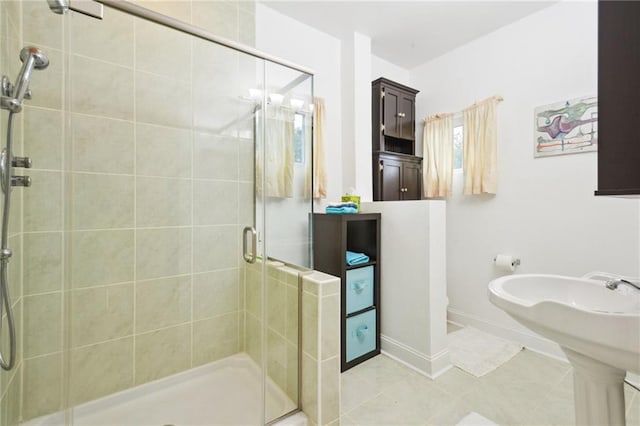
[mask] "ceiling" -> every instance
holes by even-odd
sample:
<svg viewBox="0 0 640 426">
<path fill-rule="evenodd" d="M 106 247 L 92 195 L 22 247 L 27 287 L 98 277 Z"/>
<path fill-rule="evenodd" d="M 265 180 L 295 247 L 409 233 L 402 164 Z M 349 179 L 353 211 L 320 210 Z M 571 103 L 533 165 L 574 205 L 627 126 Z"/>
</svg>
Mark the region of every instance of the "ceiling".
<svg viewBox="0 0 640 426">
<path fill-rule="evenodd" d="M 267 6 L 319 30 L 342 39 L 355 31 L 370 37 L 372 54 L 406 69 L 410 69 L 481 36 L 551 5 L 557 1 L 373 1 L 317 1 L 299 0 L 295 1 L 259 0 Z"/>
</svg>

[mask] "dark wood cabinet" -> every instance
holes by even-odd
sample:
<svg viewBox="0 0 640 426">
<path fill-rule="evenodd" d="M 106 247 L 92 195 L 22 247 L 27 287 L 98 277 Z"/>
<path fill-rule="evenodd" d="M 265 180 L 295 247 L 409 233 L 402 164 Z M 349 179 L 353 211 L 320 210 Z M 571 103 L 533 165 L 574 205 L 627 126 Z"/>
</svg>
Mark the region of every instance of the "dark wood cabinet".
<svg viewBox="0 0 640 426">
<path fill-rule="evenodd" d="M 417 200 L 421 199 L 422 189 L 422 166 L 421 162 L 422 158 L 414 156 L 381 152 L 373 153 L 373 167 L 376 173 L 374 173 L 373 192 L 374 200 L 389 201 L 412 200 Z"/>
<path fill-rule="evenodd" d="M 421 189 L 422 157 L 415 157 L 415 98 L 419 91 L 384 78 L 380 78 L 372 82 L 372 123 L 373 183 L 374 201 L 416 200 L 421 198 Z"/>
<path fill-rule="evenodd" d="M 380 226 L 381 216 L 378 212 L 368 214 L 313 214 L 313 257 L 315 269 L 341 278 L 341 371 L 344 371 L 380 353 L 380 234 Z M 346 251 L 366 254 L 369 258 L 369 262 L 355 265 L 348 265 L 346 259 Z"/>
<path fill-rule="evenodd" d="M 411 155 L 415 154 L 415 98 L 418 91 L 387 79 L 380 78 L 372 82 L 372 150 L 394 152 Z"/>
<path fill-rule="evenodd" d="M 595 195 L 640 196 L 640 108 L 640 22 L 640 1 L 599 1 L 598 21 L 598 188 Z"/>
</svg>

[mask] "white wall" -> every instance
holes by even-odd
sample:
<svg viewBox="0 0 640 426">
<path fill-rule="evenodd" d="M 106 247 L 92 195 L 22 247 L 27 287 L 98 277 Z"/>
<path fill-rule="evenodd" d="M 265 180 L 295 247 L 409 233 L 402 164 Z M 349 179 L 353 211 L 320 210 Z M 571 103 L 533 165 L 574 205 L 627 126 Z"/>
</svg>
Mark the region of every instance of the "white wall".
<svg viewBox="0 0 640 426">
<path fill-rule="evenodd" d="M 417 103 L 417 117 L 440 112 L 458 111 L 475 101 L 494 95 L 502 95 L 505 100 L 499 107 L 498 153 L 499 171 L 498 192 L 496 196 L 461 196 L 461 175 L 455 175 L 454 194 L 447 202 L 447 268 L 450 311 L 456 319 L 481 325 L 524 330 L 487 300 L 487 282 L 501 274 L 495 271 L 491 260 L 498 253 L 508 253 L 520 257 L 523 263 L 516 273 L 556 273 L 576 276 L 595 270 L 639 276 L 639 239 L 638 202 L 630 200 L 593 196 L 597 181 L 597 155 L 590 153 L 533 159 L 533 110 L 537 106 L 597 92 L 597 3 L 563 2 L 507 26 L 412 70 L 410 86 L 421 90 Z M 422 128 L 417 126 L 418 140 L 421 140 Z"/>
<path fill-rule="evenodd" d="M 410 71 L 394 64 L 386 60 L 374 55 L 371 55 L 371 79 L 372 81 L 382 77 L 386 78 L 410 87 L 411 79 Z"/>
<path fill-rule="evenodd" d="M 445 202 L 441 200 L 419 200 L 415 201 L 375 202 L 362 204 L 362 211 L 381 213 L 381 251 L 380 255 L 381 291 L 381 350 L 431 377 L 436 377 L 450 367 L 449 355 L 447 346 L 446 279 L 446 260 L 444 248 L 446 244 L 445 221 Z"/>
<path fill-rule="evenodd" d="M 326 114 L 325 137 L 325 145 L 327 172 L 327 200 L 339 200 L 343 191 L 342 184 L 342 140 L 341 136 L 342 116 L 341 85 L 340 65 L 341 61 L 341 44 L 340 40 L 286 16 L 258 2 L 256 6 L 256 48 L 260 50 L 309 68 L 315 71 L 314 86 L 314 95 L 325 98 Z"/>
</svg>

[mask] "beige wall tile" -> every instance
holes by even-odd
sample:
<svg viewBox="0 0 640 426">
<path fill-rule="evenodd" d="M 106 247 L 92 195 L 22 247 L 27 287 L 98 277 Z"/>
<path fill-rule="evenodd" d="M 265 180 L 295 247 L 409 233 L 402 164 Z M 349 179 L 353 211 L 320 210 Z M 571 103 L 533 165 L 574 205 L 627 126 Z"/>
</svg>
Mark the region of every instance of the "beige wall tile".
<svg viewBox="0 0 640 426">
<path fill-rule="evenodd" d="M 73 290 L 71 300 L 71 329 L 72 347 L 82 346 L 123 337 L 133 334 L 133 283 L 85 289 Z"/>
<path fill-rule="evenodd" d="M 24 27 L 23 37 L 25 43 L 37 44 L 58 49 L 62 49 L 62 41 L 63 33 L 62 29 L 63 19 L 58 15 L 53 14 L 49 8 L 46 2 L 28 1 L 20 1 L 22 8 Z"/>
<path fill-rule="evenodd" d="M 125 176 L 97 174 L 73 173 L 72 206 L 73 229 L 96 229 L 119 228 L 132 228 L 134 223 L 134 176 Z"/>
<path fill-rule="evenodd" d="M 104 7 L 104 20 L 91 19 L 78 14 L 74 19 L 69 20 L 69 51 L 73 53 L 129 67 L 134 65 L 133 42 L 133 17 L 117 10 Z"/>
<path fill-rule="evenodd" d="M 287 342 L 286 347 L 287 354 L 286 367 L 286 388 L 284 389 L 288 397 L 296 404 L 298 400 L 298 387 L 299 389 L 298 376 L 299 371 L 298 366 L 299 362 L 298 355 L 298 346 Z"/>
<path fill-rule="evenodd" d="M 58 231 L 62 229 L 62 174 L 58 172 L 40 171 L 32 170 L 28 172 L 32 179 L 32 186 L 23 192 L 24 212 L 23 222 L 24 231 Z"/>
<path fill-rule="evenodd" d="M 245 271 L 245 286 L 246 310 L 258 318 L 260 318 L 262 314 L 262 301 L 263 295 L 262 291 L 263 287 L 262 280 L 262 275 L 259 270 L 251 268 Z"/>
<path fill-rule="evenodd" d="M 135 369 L 136 374 L 135 383 L 140 384 L 183 371 L 189 368 L 191 354 L 190 350 L 191 344 L 191 325 L 187 324 L 156 331 L 136 336 Z"/>
<path fill-rule="evenodd" d="M 287 285 L 280 281 L 270 276 L 267 280 L 267 326 L 277 332 L 281 335 L 285 335 L 286 300 L 286 289 Z"/>
<path fill-rule="evenodd" d="M 29 87 L 32 93 L 32 98 L 24 103 L 31 106 L 51 108 L 54 109 L 62 109 L 64 74 L 63 75 L 64 63 L 62 52 L 51 48 L 45 48 L 36 43 L 36 46 L 42 49 L 49 59 L 50 63 L 48 67 L 44 70 L 38 70 L 34 71 Z M 21 64 L 17 60 L 15 64 Z M 15 52 L 19 52 L 18 48 Z"/>
<path fill-rule="evenodd" d="M 57 352 L 62 349 L 62 294 L 58 292 L 40 295 L 24 297 L 24 340 L 23 345 L 24 357 L 27 358 Z"/>
<path fill-rule="evenodd" d="M 111 231 L 77 231 L 72 233 L 71 240 L 72 247 L 71 264 L 74 288 L 106 284 L 126 282 L 133 281 L 133 262 L 134 234 L 133 230 L 115 230 Z"/>
<path fill-rule="evenodd" d="M 140 282 L 136 283 L 136 333 L 144 332 L 187 322 L 191 319 L 191 276 L 183 276 Z"/>
<path fill-rule="evenodd" d="M 192 4 L 192 22 L 194 25 L 215 33 L 215 34 L 228 39 L 238 41 L 238 5 L 234 2 L 216 2 L 212 3 L 199 1 L 194 1 Z"/>
<path fill-rule="evenodd" d="M 159 229 L 139 229 L 136 234 L 136 276 L 139 280 L 186 274 L 191 272 L 191 228 L 163 228 Z"/>
<path fill-rule="evenodd" d="M 338 356 L 333 358 L 326 360 L 321 363 L 321 418 L 323 424 L 328 424 L 338 419 L 340 415 L 340 357 Z"/>
<path fill-rule="evenodd" d="M 244 10 L 240 10 L 238 14 L 239 21 L 238 24 L 238 41 L 243 44 L 250 46 L 255 46 L 256 42 L 256 35 L 255 14 Z"/>
<path fill-rule="evenodd" d="M 88 401 L 131 387 L 133 383 L 133 337 L 120 339 L 71 350 L 70 395 L 70 402 L 75 405 Z"/>
<path fill-rule="evenodd" d="M 182 226 L 191 225 L 192 217 L 192 181 L 185 179 L 150 177 L 137 177 L 136 182 L 136 226 L 141 227 Z"/>
<path fill-rule="evenodd" d="M 318 317 L 318 298 L 305 292 L 304 291 L 302 299 L 302 330 L 303 336 L 302 343 L 303 351 L 314 359 L 318 359 L 318 334 L 319 330 Z"/>
<path fill-rule="evenodd" d="M 237 268 L 193 275 L 193 316 L 194 320 L 203 319 L 237 311 L 239 307 L 238 276 Z"/>
<path fill-rule="evenodd" d="M 32 359 L 24 360 L 23 379 L 25 397 L 21 399 L 23 404 L 22 411 L 24 420 L 26 420 L 58 411 L 62 406 L 61 390 L 62 386 L 62 355 L 59 353 Z"/>
<path fill-rule="evenodd" d="M 154 0 L 150 1 L 146 0 L 134 0 L 131 2 L 146 8 L 188 23 L 191 21 L 191 0 L 172 0 L 160 1 Z M 140 20 L 136 20 L 136 25 L 142 21 Z"/>
<path fill-rule="evenodd" d="M 191 177 L 192 152 L 191 145 L 191 131 L 189 130 L 137 123 L 136 128 L 136 171 L 137 175 L 176 177 Z"/>
<path fill-rule="evenodd" d="M 245 349 L 248 354 L 259 366 L 262 365 L 262 344 L 261 321 L 248 312 L 245 317 Z"/>
<path fill-rule="evenodd" d="M 191 61 L 191 37 L 178 31 L 142 20 L 137 20 L 136 27 L 135 48 L 137 69 L 143 71 L 178 79 L 184 82 L 190 82 L 191 72 L 189 65 Z"/>
<path fill-rule="evenodd" d="M 238 138 L 239 162 L 239 180 L 246 181 L 252 183 L 254 178 L 255 150 L 253 138 L 251 140 L 244 138 Z"/>
<path fill-rule="evenodd" d="M 134 174 L 134 126 L 132 122 L 80 114 L 71 114 L 72 150 L 73 171 L 100 172 L 114 174 Z"/>
<path fill-rule="evenodd" d="M 267 330 L 267 374 L 281 390 L 286 391 L 286 374 L 287 352 L 286 341 L 282 336 L 270 329 Z M 280 415 L 285 413 L 279 413 Z"/>
<path fill-rule="evenodd" d="M 63 257 L 62 236 L 62 232 L 55 232 L 51 233 L 45 233 L 23 234 L 24 247 L 23 252 L 25 267 L 23 271 L 24 289 L 24 294 L 28 295 L 62 290 L 62 261 Z"/>
<path fill-rule="evenodd" d="M 340 351 L 340 295 L 326 296 L 321 299 L 322 318 L 321 329 L 321 359 L 325 360 L 339 355 Z"/>
<path fill-rule="evenodd" d="M 254 220 L 253 216 L 255 206 L 254 185 L 253 183 L 248 183 L 240 182 L 238 186 L 239 190 L 238 193 L 238 223 L 244 225 L 253 224 Z"/>
<path fill-rule="evenodd" d="M 285 313 L 285 336 L 291 343 L 298 344 L 298 330 L 299 324 L 298 313 L 298 289 L 288 285 L 286 286 L 285 305 L 284 309 Z"/>
<path fill-rule="evenodd" d="M 137 71 L 135 96 L 136 106 L 136 119 L 140 122 L 176 127 L 188 128 L 192 126 L 191 83 L 145 72 Z"/>
<path fill-rule="evenodd" d="M 195 225 L 219 225 L 234 224 L 238 223 L 238 182 L 216 181 L 210 181 L 194 180 L 194 219 Z"/>
<path fill-rule="evenodd" d="M 8 274 L 8 283 L 9 293 L 13 302 L 17 301 L 23 294 L 23 284 L 22 263 L 23 265 L 22 256 L 22 239 L 20 235 L 16 235 L 9 238 L 8 241 L 9 246 L 13 253 L 9 261 Z"/>
<path fill-rule="evenodd" d="M 301 375 L 301 405 L 302 409 L 312 422 L 316 424 L 318 423 L 318 399 L 318 368 L 317 361 L 311 358 L 305 353 L 303 352 L 302 358 Z"/>
<path fill-rule="evenodd" d="M 71 108 L 73 112 L 95 115 L 128 120 L 133 120 L 134 90 L 134 75 L 131 69 L 88 58 L 72 55 L 70 59 L 71 95 Z"/>
<path fill-rule="evenodd" d="M 23 334 L 22 319 L 22 299 L 18 299 L 13 305 L 13 314 L 16 330 L 17 347 L 16 358 L 16 367 L 9 371 L 2 369 L 0 372 L 0 390 L 3 396 L 7 392 L 11 382 L 15 380 L 21 381 L 18 369 L 23 358 L 22 347 L 22 338 Z M 10 350 L 10 344 L 9 333 L 2 333 L 1 340 L 2 352 L 6 357 Z M 6 312 L 3 316 L 3 325 L 8 323 L 7 322 Z"/>
<path fill-rule="evenodd" d="M 196 322 L 193 323 L 193 362 L 194 366 L 214 361 L 231 355 L 238 352 L 238 318 L 236 312 Z"/>
<path fill-rule="evenodd" d="M 210 133 L 196 132 L 194 135 L 194 177 L 199 178 L 234 180 L 238 180 L 238 152 L 239 140 L 233 137 L 218 135 Z M 253 164 L 253 157 L 251 157 L 251 164 Z M 250 178 L 253 179 L 253 173 Z"/>
<path fill-rule="evenodd" d="M 21 403 L 23 392 L 23 388 L 22 381 L 18 379 L 22 374 L 24 368 L 23 365 L 19 365 L 16 369 L 18 374 L 16 376 L 11 382 L 4 397 L 3 402 L 6 401 L 6 406 L 2 407 L 6 422 L 7 425 L 16 425 L 20 424 L 22 415 L 21 414 Z"/>
<path fill-rule="evenodd" d="M 228 268 L 234 268 L 238 266 L 239 248 L 239 238 L 236 226 L 212 226 L 210 227 L 199 227 L 194 230 L 194 272 L 202 272 Z"/>
<path fill-rule="evenodd" d="M 32 107 L 25 106 L 24 111 L 24 154 L 33 160 L 33 167 L 37 169 L 45 169 L 62 170 L 62 134 L 63 120 L 61 111 Z"/>
</svg>

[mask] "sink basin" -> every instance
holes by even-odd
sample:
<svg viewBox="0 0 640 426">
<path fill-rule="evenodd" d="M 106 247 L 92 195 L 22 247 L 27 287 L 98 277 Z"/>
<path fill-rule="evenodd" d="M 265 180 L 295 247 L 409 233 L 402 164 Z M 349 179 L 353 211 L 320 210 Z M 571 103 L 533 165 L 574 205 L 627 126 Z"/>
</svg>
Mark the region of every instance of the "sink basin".
<svg viewBox="0 0 640 426">
<path fill-rule="evenodd" d="M 565 349 L 569 349 L 623 370 L 640 373 L 640 292 L 625 286 L 620 286 L 615 290 L 606 289 L 603 281 L 554 275 L 532 274 L 504 276 L 489 283 L 489 297 L 492 303 L 501 308 L 519 322 L 541 335 L 556 342 Z"/>
</svg>

